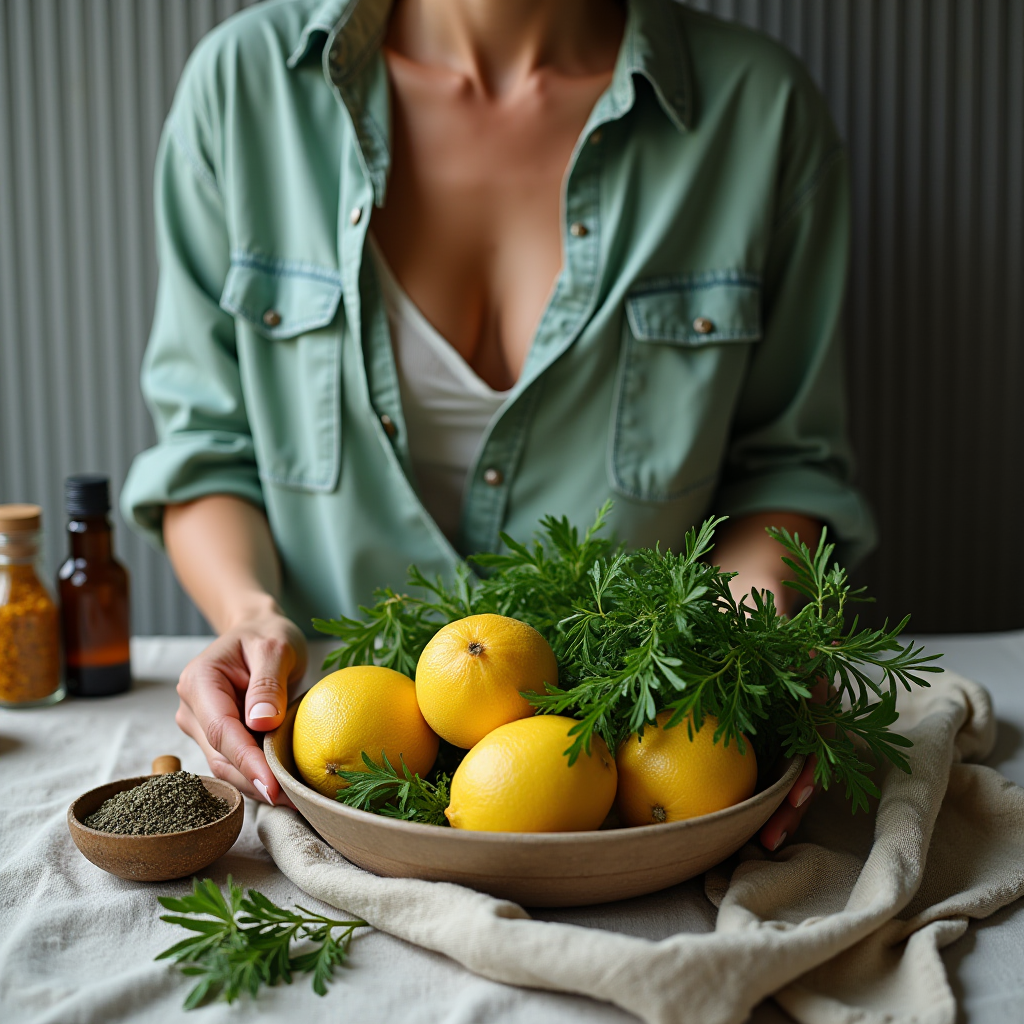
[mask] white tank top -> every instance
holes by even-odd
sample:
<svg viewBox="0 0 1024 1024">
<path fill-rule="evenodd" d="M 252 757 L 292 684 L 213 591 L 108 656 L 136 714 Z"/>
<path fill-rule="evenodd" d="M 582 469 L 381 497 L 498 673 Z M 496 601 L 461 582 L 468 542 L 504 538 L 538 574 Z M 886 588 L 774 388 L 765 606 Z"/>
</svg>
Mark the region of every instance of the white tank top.
<svg viewBox="0 0 1024 1024">
<path fill-rule="evenodd" d="M 367 237 L 375 260 L 389 322 L 411 463 L 422 502 L 449 540 L 455 543 L 459 530 L 464 489 L 468 473 L 475 460 L 485 431 L 509 393 L 491 389 L 427 320 L 396 279 L 372 236 Z"/>
</svg>

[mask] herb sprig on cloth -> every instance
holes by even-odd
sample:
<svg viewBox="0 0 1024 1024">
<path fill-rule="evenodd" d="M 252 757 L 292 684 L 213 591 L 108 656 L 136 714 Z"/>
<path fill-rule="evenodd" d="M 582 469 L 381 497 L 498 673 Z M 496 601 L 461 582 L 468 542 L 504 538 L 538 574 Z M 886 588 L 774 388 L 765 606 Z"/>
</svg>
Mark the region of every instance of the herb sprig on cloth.
<svg viewBox="0 0 1024 1024">
<path fill-rule="evenodd" d="M 910 771 L 901 750 L 911 742 L 893 731 L 899 687 L 928 686 L 921 673 L 940 671 L 918 646 L 898 643 L 909 616 L 893 628 L 861 629 L 856 618 L 847 625 L 848 604 L 867 599 L 851 587 L 824 530 L 816 550 L 783 529 L 768 531 L 784 548 L 795 588 L 807 602 L 790 618 L 778 612 L 772 593 L 753 592 L 737 604 L 728 587 L 733 576 L 708 561 L 718 518 L 687 532 L 683 552 L 646 548 L 629 551 L 602 534 L 611 505 L 603 507 L 591 527 L 581 533 L 564 518 L 545 517 L 539 537 L 529 545 L 502 534 L 507 553 L 474 555 L 473 561 L 490 574 L 478 581 L 464 568 L 450 585 L 410 568 L 408 594 L 382 589 L 360 619 L 313 620 L 316 628 L 339 638 L 344 645 L 328 657 L 324 667 L 376 662 L 412 675 L 422 648 L 442 624 L 471 614 L 494 612 L 527 621 L 546 637 L 558 658 L 561 685 L 543 694 L 523 694 L 543 713 L 563 714 L 578 719 L 567 755 L 574 761 L 598 733 L 613 751 L 630 732 L 642 732 L 661 710 L 672 710 L 671 725 L 690 721 L 699 729 L 706 715 L 717 718 L 716 739 L 727 744 L 750 738 L 763 766 L 778 753 L 817 755 L 816 779 L 826 787 L 834 778 L 843 784 L 854 810 L 867 807 L 868 796 L 877 795 L 869 754 Z M 812 702 L 811 691 L 821 679 L 835 680 L 835 691 L 822 703 Z"/>
<path fill-rule="evenodd" d="M 212 879 L 193 880 L 193 894 L 182 898 L 158 897 L 160 905 L 174 913 L 160 916 L 162 920 L 196 933 L 160 953 L 155 959 L 173 959 L 185 974 L 199 979 L 184 1001 L 186 1011 L 219 998 L 231 1003 L 244 992 L 255 998 L 261 985 L 274 985 L 281 981 L 291 984 L 293 972 L 311 973 L 313 990 L 323 996 L 335 967 L 344 963 L 355 930 L 369 925 L 363 920 L 334 920 L 297 906 L 292 910 L 282 909 L 256 890 L 249 889 L 246 897 L 229 875 L 227 899 Z M 293 956 L 290 949 L 293 942 L 311 943 L 313 947 Z"/>
</svg>

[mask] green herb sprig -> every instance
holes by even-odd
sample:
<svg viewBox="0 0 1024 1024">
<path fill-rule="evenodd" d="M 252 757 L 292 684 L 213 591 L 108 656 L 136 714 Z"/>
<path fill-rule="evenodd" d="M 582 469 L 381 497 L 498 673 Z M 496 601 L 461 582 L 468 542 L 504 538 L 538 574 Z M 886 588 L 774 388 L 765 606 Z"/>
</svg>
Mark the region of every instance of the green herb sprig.
<svg viewBox="0 0 1024 1024">
<path fill-rule="evenodd" d="M 469 566 L 460 565 L 451 587 L 439 580 L 430 580 L 413 565 L 408 571 L 408 584 L 427 596 L 412 598 L 389 589 L 375 591 L 376 603 L 371 607 L 359 607 L 364 619 L 342 616 L 333 620 L 313 619 L 313 625 L 320 632 L 337 637 L 342 641 L 342 647 L 328 655 L 323 664 L 324 669 L 376 663 L 413 676 L 420 652 L 442 624 L 473 614 L 474 597 Z"/>
<path fill-rule="evenodd" d="M 162 920 L 196 933 L 161 952 L 155 959 L 170 959 L 180 966 L 183 974 L 200 979 L 187 996 L 183 1006 L 187 1011 L 218 998 L 232 1004 L 243 992 L 255 998 L 261 985 L 291 984 L 293 972 L 312 973 L 312 987 L 317 994 L 325 995 L 335 967 L 345 963 L 354 931 L 369 925 L 363 920 L 338 920 L 322 916 L 297 905 L 293 911 L 280 908 L 257 890 L 249 889 L 246 897 L 229 875 L 227 898 L 211 879 L 193 879 L 193 894 L 182 898 L 158 897 L 159 904 L 175 913 L 160 916 Z M 291 956 L 292 942 L 310 942 L 315 947 Z"/>
<path fill-rule="evenodd" d="M 671 713 L 668 725 L 699 729 L 708 715 L 716 718 L 715 741 L 754 745 L 761 766 L 771 765 L 777 753 L 817 755 L 816 780 L 826 787 L 835 779 L 843 784 L 855 811 L 879 791 L 869 777 L 872 759 L 885 759 L 906 772 L 910 766 L 901 751 L 910 741 L 893 731 L 897 689 L 928 685 L 922 673 L 940 671 L 920 648 L 897 641 L 908 619 L 891 628 L 861 629 L 856 618 L 847 625 L 848 605 L 868 598 L 851 587 L 824 529 L 815 551 L 783 529 L 768 530 L 781 545 L 805 605 L 790 618 L 778 612 L 772 593 L 753 591 L 737 603 L 728 585 L 735 574 L 722 571 L 709 560 L 718 518 L 688 532 L 681 552 L 647 548 L 628 551 L 602 535 L 611 507 L 607 503 L 583 533 L 563 518 L 546 517 L 532 545 L 502 535 L 506 552 L 472 557 L 488 575 L 476 581 L 463 569 L 450 585 L 410 569 L 410 593 L 378 592 L 376 605 L 361 609 L 365 619 L 316 620 L 316 627 L 343 640 L 324 667 L 377 662 L 412 674 L 424 645 L 442 624 L 467 615 L 491 611 L 531 623 L 549 641 L 559 662 L 560 685 L 543 694 L 523 693 L 541 713 L 563 714 L 578 719 L 567 754 L 572 762 L 600 735 L 613 751 L 628 734 L 642 732 L 663 710 Z M 835 692 L 819 704 L 811 696 L 821 679 L 836 680 Z"/>
<path fill-rule="evenodd" d="M 358 809 L 373 811 L 384 816 L 447 827 L 448 821 L 444 813 L 450 802 L 450 775 L 443 772 L 434 773 L 433 782 L 422 779 L 401 761 L 402 773 L 398 773 L 382 750 L 381 755 L 383 765 L 377 765 L 364 751 L 361 755 L 365 770 L 340 770 L 335 773 L 349 786 L 338 790 L 336 800 Z"/>
</svg>

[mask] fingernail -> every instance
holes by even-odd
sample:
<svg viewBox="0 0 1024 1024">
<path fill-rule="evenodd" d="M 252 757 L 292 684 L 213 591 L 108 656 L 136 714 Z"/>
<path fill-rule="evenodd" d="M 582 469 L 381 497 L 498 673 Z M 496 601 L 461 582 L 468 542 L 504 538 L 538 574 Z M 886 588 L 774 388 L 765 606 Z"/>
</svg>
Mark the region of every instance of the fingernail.
<svg viewBox="0 0 1024 1024">
<path fill-rule="evenodd" d="M 788 832 L 783 832 L 778 839 L 772 848 L 773 852 L 781 846 L 788 836 Z"/>
<path fill-rule="evenodd" d="M 270 796 L 268 790 L 261 780 L 257 779 L 252 781 L 255 788 L 269 805 L 274 806 L 274 802 Z"/>
<path fill-rule="evenodd" d="M 814 785 L 809 785 L 803 789 L 798 798 L 795 805 L 797 807 L 802 806 L 814 793 Z"/>
<path fill-rule="evenodd" d="M 265 702 L 254 705 L 250 712 L 250 720 L 273 718 L 277 716 L 278 711 L 272 704 Z"/>
</svg>

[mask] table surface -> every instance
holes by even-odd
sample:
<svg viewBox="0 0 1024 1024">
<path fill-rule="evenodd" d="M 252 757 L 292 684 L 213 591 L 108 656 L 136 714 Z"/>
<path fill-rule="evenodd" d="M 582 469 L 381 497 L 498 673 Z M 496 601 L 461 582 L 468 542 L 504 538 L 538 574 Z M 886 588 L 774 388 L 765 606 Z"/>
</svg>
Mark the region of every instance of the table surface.
<svg viewBox="0 0 1024 1024">
<path fill-rule="evenodd" d="M 79 794 L 109 780 L 145 773 L 155 754 L 176 753 L 189 771 L 208 773 L 197 747 L 176 730 L 174 681 L 209 638 L 141 638 L 133 641 L 134 690 L 103 700 L 68 700 L 52 708 L 0 712 L 0 999 L 6 1024 L 178 1020 L 189 982 L 153 955 L 180 938 L 179 931 L 159 921 L 156 895 L 184 893 L 186 883 L 142 884 L 115 879 L 89 864 L 72 845 L 65 821 L 67 805 Z M 637 1019 L 616 1008 L 578 997 L 517 989 L 481 979 L 443 957 L 374 931 L 355 940 L 350 969 L 339 971 L 325 998 L 316 997 L 302 975 L 293 985 L 264 991 L 257 1005 L 240 1008 L 244 1016 L 272 1022 L 299 1019 L 305 1024 L 339 1020 L 460 1024 L 496 1020 L 526 1024 L 626 1024 Z M 944 957 L 963 1021 L 974 1024 L 1020 1024 L 1024 1002 L 1024 900 L 972 925 L 965 936 L 945 950 Z M 920 638 L 931 651 L 944 651 L 944 665 L 981 682 L 992 694 L 999 723 L 997 744 L 988 763 L 1024 786 L 1024 632 Z M 682 931 L 713 931 L 714 911 L 697 880 L 652 896 L 599 907 L 535 912 L 535 916 L 658 938 Z M 253 805 L 247 802 L 245 826 L 233 849 L 203 873 L 223 884 L 228 874 L 283 904 L 315 904 L 279 873 L 255 835 Z M 769 1000 L 754 1011 L 756 1024 L 777 1024 L 791 1019 Z M 218 1004 L 201 1011 L 203 1022 L 238 1020 L 240 1009 Z M 329 646 L 313 644 L 310 662 L 316 666 Z"/>
</svg>

